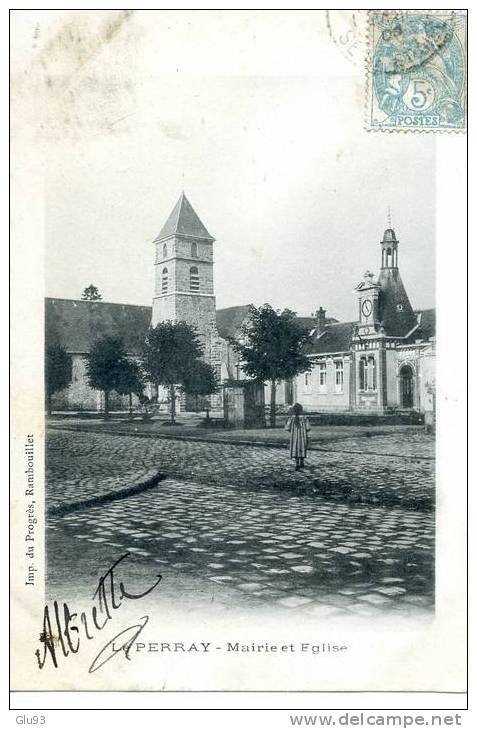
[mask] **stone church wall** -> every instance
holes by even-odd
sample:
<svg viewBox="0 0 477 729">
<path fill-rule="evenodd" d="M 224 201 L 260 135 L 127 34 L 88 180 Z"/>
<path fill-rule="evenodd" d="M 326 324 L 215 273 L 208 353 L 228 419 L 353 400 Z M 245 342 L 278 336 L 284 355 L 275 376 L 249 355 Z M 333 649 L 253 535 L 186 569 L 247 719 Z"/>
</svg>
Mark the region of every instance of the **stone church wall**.
<svg viewBox="0 0 477 729">
<path fill-rule="evenodd" d="M 104 405 L 104 397 L 103 393 L 92 388 L 88 383 L 86 375 L 86 364 L 83 355 L 72 355 L 72 381 L 69 387 L 54 394 L 52 398 L 52 404 L 53 410 L 80 411 L 99 411 L 103 409 Z M 110 409 L 126 410 L 129 406 L 129 399 L 128 395 L 123 396 L 113 391 L 110 394 Z M 133 395 L 133 407 L 138 404 L 137 398 Z"/>
</svg>

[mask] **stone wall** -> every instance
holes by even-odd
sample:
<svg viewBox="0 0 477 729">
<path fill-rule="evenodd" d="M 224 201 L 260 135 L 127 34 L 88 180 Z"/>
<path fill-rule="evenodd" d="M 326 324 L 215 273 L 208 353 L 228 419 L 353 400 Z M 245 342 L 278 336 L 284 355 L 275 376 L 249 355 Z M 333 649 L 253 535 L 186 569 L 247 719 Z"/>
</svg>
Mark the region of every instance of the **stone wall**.
<svg viewBox="0 0 477 729">
<path fill-rule="evenodd" d="M 86 375 L 86 365 L 84 356 L 76 354 L 72 356 L 72 382 L 68 387 L 54 394 L 52 398 L 52 404 L 53 410 L 80 411 L 101 411 L 104 407 L 104 397 L 103 393 L 91 387 L 88 383 Z M 110 394 L 110 410 L 127 410 L 129 406 L 129 395 L 124 396 L 112 391 Z M 133 395 L 133 406 L 138 408 L 139 404 L 137 397 Z"/>
</svg>

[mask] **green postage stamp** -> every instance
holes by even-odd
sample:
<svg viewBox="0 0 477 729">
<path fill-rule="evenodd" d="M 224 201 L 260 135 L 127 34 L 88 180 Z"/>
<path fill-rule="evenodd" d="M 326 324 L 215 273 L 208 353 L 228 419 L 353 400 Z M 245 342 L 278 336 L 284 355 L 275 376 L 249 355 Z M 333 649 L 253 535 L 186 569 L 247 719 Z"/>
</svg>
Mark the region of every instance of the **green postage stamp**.
<svg viewBox="0 0 477 729">
<path fill-rule="evenodd" d="M 467 16 L 464 11 L 439 12 L 433 11 L 385 11 L 371 10 L 369 14 L 369 34 L 367 128 L 373 130 L 461 131 L 466 129 Z"/>
</svg>

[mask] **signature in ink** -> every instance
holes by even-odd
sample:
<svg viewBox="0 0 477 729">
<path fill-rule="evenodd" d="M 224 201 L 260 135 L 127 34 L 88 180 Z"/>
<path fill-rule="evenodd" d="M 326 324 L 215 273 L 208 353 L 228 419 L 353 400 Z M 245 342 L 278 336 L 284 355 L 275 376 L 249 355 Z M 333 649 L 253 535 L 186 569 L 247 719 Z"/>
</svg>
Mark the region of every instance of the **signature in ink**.
<svg viewBox="0 0 477 729">
<path fill-rule="evenodd" d="M 148 622 L 148 616 L 144 616 L 139 619 L 140 623 L 129 627 L 119 633 L 109 641 L 100 651 L 92 663 L 89 669 L 89 673 L 93 673 L 115 656 L 118 652 L 123 651 L 126 658 L 131 661 L 129 653 L 132 646 Z"/>
<path fill-rule="evenodd" d="M 91 640 L 95 637 L 95 632 L 104 629 L 124 600 L 137 600 L 151 593 L 159 585 L 162 575 L 155 575 L 156 581 L 142 593 L 133 593 L 126 589 L 124 582 L 116 578 L 115 569 L 131 554 L 128 552 L 123 555 L 101 576 L 93 596 L 93 605 L 90 612 L 83 611 L 79 614 L 71 611 L 67 603 L 63 603 L 61 609 L 56 599 L 53 603 L 52 609 L 46 604 L 43 615 L 43 630 L 40 636 L 40 641 L 43 645 L 42 649 L 38 649 L 34 652 L 41 670 L 49 657 L 55 668 L 58 668 L 58 659 L 78 652 L 84 639 Z M 147 624 L 149 616 L 142 616 L 137 624 L 123 630 L 103 647 L 91 664 L 89 672 L 94 672 L 122 650 L 129 661 L 129 652 L 133 643 Z"/>
</svg>

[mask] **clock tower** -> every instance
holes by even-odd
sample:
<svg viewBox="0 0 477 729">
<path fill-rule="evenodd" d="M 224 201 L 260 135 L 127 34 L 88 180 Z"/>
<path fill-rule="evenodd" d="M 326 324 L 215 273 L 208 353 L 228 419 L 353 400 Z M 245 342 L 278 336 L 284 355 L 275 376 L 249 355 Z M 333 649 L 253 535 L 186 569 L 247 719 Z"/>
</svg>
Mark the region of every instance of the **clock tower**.
<svg viewBox="0 0 477 729">
<path fill-rule="evenodd" d="M 360 337 L 365 336 L 365 337 L 374 336 L 379 332 L 379 297 L 380 287 L 379 283 L 374 280 L 374 276 L 371 272 L 366 271 L 363 277 L 363 281 L 357 286 L 359 312 L 358 329 L 357 333 Z"/>
<path fill-rule="evenodd" d="M 393 229 L 387 228 L 381 241 L 381 267 L 377 282 L 369 271 L 364 274 L 363 279 L 356 288 L 358 300 L 358 319 L 355 326 L 351 344 L 354 357 L 354 399 L 353 406 L 358 409 L 382 413 L 388 407 L 388 398 L 394 399 L 393 389 L 388 386 L 389 377 L 392 373 L 396 356 L 396 347 L 411 334 L 417 326 L 417 321 L 400 276 L 398 265 L 398 252 L 399 242 Z"/>
</svg>

